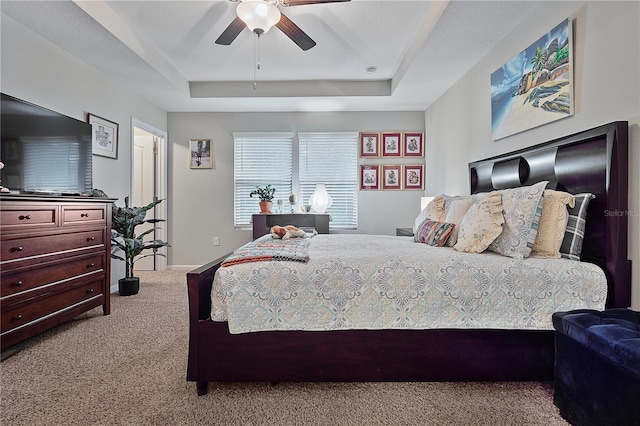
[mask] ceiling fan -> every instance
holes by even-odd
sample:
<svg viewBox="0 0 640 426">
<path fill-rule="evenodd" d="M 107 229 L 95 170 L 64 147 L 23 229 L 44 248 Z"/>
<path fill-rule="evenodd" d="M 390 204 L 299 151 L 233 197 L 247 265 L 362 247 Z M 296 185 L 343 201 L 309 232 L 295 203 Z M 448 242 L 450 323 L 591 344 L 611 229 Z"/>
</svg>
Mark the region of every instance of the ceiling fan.
<svg viewBox="0 0 640 426">
<path fill-rule="evenodd" d="M 288 7 L 292 6 L 340 2 L 348 2 L 352 0 L 229 0 L 235 2 L 239 2 L 236 10 L 237 16 L 218 38 L 214 43 L 222 45 L 230 45 L 246 26 L 253 32 L 259 36 L 267 31 L 275 25 L 278 28 L 302 49 L 305 51 L 315 46 L 316 42 L 312 39 L 294 23 L 290 19 L 280 12 L 278 6 Z"/>
</svg>

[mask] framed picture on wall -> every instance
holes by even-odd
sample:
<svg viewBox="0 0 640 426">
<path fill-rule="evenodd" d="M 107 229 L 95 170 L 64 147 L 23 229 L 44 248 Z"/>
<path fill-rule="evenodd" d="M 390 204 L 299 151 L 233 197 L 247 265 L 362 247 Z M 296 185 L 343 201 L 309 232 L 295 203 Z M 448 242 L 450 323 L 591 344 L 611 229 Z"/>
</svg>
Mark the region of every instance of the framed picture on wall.
<svg viewBox="0 0 640 426">
<path fill-rule="evenodd" d="M 382 182 L 382 190 L 398 190 L 402 189 L 402 167 L 399 165 L 382 165 L 382 170 L 381 174 Z"/>
<path fill-rule="evenodd" d="M 119 125 L 116 123 L 95 115 L 88 113 L 88 122 L 92 127 L 92 154 L 110 158 L 117 159 L 118 141 L 118 131 Z"/>
<path fill-rule="evenodd" d="M 360 133 L 360 157 L 379 157 L 380 155 L 379 149 L 380 141 L 380 133 Z"/>
<path fill-rule="evenodd" d="M 401 157 L 402 153 L 401 133 L 382 133 L 382 157 Z"/>
<path fill-rule="evenodd" d="M 424 134 L 421 132 L 405 132 L 403 135 L 403 149 L 405 157 L 424 157 Z"/>
<path fill-rule="evenodd" d="M 541 35 L 539 39 L 517 54 L 490 75 L 491 97 L 491 122 L 492 140 L 496 140 L 574 115 L 574 98 L 573 29 L 572 19 L 566 19 L 546 33 Z"/>
<path fill-rule="evenodd" d="M 360 190 L 379 190 L 379 165 L 360 165 Z"/>
<path fill-rule="evenodd" d="M 195 169 L 209 169 L 213 167 L 211 139 L 189 139 L 190 164 L 190 168 Z"/>
<path fill-rule="evenodd" d="M 403 168 L 403 185 L 404 189 L 424 189 L 424 165 L 405 165 Z"/>
</svg>

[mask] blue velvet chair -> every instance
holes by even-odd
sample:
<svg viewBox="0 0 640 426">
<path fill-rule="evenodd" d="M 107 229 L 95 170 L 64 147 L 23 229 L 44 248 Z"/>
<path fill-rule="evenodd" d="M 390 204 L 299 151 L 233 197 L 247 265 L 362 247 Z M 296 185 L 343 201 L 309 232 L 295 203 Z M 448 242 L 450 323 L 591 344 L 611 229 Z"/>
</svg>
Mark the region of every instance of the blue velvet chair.
<svg viewBox="0 0 640 426">
<path fill-rule="evenodd" d="M 554 389 L 554 402 L 565 419 L 575 425 L 640 425 L 640 313 L 627 309 L 609 309 L 604 311 L 582 310 L 554 313 L 552 318 L 556 334 Z"/>
</svg>

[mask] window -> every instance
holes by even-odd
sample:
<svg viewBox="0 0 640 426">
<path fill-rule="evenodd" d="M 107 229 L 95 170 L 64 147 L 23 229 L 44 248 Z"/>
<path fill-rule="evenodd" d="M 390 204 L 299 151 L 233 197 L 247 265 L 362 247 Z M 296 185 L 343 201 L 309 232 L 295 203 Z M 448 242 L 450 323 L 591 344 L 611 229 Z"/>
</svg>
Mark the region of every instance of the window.
<svg viewBox="0 0 640 426">
<path fill-rule="evenodd" d="M 332 216 L 331 229 L 357 229 L 357 206 L 358 184 L 357 158 L 358 152 L 358 132 L 346 133 L 299 133 L 296 141 L 291 133 L 234 133 L 234 227 L 250 227 L 251 215 L 256 213 L 258 200 L 249 197 L 249 193 L 258 185 L 270 184 L 276 188 L 275 200 L 282 199 L 285 203 L 285 208 L 289 209 L 288 196 L 294 192 L 297 196 L 297 205 L 307 205 L 317 183 L 324 183 L 334 202 L 327 212 Z M 274 213 L 278 209 L 274 205 Z"/>
<path fill-rule="evenodd" d="M 292 161 L 293 135 L 289 133 L 234 133 L 234 227 L 249 227 L 251 222 L 251 215 L 258 212 L 258 205 L 259 199 L 255 197 L 250 198 L 249 194 L 257 186 L 262 186 L 269 184 L 276 188 L 276 198 L 288 197 L 292 192 Z"/>
<path fill-rule="evenodd" d="M 299 191 L 301 199 L 307 204 L 314 191 L 316 183 L 324 183 L 334 202 L 327 212 L 332 216 L 331 228 L 356 229 L 357 225 L 357 205 L 358 183 L 357 158 L 358 152 L 358 133 L 299 133 Z"/>
</svg>

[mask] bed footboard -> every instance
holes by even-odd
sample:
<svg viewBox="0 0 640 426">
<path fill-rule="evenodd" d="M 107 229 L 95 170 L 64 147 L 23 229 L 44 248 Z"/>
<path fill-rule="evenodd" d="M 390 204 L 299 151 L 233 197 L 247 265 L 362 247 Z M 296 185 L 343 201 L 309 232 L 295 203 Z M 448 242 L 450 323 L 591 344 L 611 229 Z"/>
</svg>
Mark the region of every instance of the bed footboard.
<svg viewBox="0 0 640 426">
<path fill-rule="evenodd" d="M 187 381 L 198 381 L 197 385 L 198 393 L 200 395 L 207 393 L 207 382 L 199 381 L 199 374 L 198 367 L 200 363 L 199 357 L 200 339 L 200 334 L 199 332 L 201 323 L 206 322 L 210 315 L 211 307 L 211 301 L 210 296 L 214 276 L 221 264 L 229 255 L 228 254 L 187 273 L 187 283 L 189 310 L 189 345 L 188 356 Z"/>
</svg>

